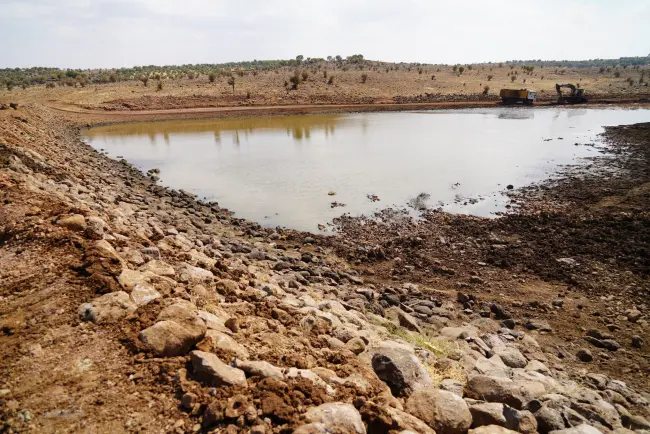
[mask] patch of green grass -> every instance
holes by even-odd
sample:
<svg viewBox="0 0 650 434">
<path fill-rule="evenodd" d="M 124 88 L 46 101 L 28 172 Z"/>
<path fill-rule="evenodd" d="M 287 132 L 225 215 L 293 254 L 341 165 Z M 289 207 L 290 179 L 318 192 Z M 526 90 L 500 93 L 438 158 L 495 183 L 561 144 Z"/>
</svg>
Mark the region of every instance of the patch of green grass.
<svg viewBox="0 0 650 434">
<path fill-rule="evenodd" d="M 455 348 L 455 344 L 447 340 L 428 337 L 420 333 L 409 331 L 390 321 L 382 321 L 377 324 L 385 328 L 392 337 L 401 339 L 423 349 L 431 352 L 438 357 L 447 357 Z"/>
</svg>

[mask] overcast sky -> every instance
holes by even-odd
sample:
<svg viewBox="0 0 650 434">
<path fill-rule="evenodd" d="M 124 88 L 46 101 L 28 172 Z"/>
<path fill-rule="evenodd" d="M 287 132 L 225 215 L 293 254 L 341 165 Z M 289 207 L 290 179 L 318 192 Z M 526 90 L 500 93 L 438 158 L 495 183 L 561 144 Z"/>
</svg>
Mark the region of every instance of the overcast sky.
<svg viewBox="0 0 650 434">
<path fill-rule="evenodd" d="M 239 60 L 293 58 L 299 53 L 309 58 L 360 53 L 373 60 L 437 63 L 462 63 L 519 59 L 568 59 L 615 58 L 623 56 L 647 56 L 650 52 L 650 0 L 263 0 L 0 0 L 0 67 L 52 66 L 78 68 L 111 67 L 157 64 L 216 63 Z"/>
</svg>

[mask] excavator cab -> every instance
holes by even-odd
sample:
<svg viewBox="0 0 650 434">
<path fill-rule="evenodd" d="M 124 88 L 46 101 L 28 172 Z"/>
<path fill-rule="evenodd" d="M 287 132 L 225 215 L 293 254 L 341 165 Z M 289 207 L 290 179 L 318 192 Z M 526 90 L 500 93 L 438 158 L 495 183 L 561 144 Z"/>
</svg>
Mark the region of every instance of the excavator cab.
<svg viewBox="0 0 650 434">
<path fill-rule="evenodd" d="M 587 99 L 584 95 L 584 89 L 577 88 L 574 84 L 556 84 L 556 90 L 558 94 L 558 104 L 575 104 L 586 103 Z M 562 88 L 566 88 L 570 90 L 570 94 L 566 95 L 562 93 Z"/>
</svg>

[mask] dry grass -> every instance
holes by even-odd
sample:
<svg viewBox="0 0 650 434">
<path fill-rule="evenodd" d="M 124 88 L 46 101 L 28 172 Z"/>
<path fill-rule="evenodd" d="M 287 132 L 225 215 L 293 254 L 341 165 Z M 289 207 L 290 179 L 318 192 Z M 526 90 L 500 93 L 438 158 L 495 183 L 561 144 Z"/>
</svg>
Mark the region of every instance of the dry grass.
<svg viewBox="0 0 650 434">
<path fill-rule="evenodd" d="M 416 332 L 412 332 L 405 329 L 388 320 L 381 321 L 376 324 L 385 328 L 391 336 L 403 340 L 432 353 L 439 357 L 446 357 L 457 348 L 456 344 L 447 340 L 443 339 L 432 338 Z"/>
<path fill-rule="evenodd" d="M 451 379 L 459 382 L 464 386 L 467 381 L 467 377 L 464 370 L 459 362 L 453 362 L 449 368 L 443 370 L 429 363 L 425 363 L 425 367 L 435 387 L 438 387 L 443 380 L 447 379 Z"/>
</svg>

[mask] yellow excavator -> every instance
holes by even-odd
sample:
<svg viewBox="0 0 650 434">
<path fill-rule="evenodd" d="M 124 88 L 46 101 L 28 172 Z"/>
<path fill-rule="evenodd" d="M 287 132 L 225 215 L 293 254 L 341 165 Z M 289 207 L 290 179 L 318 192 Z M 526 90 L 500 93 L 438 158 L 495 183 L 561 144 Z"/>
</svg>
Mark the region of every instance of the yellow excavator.
<svg viewBox="0 0 650 434">
<path fill-rule="evenodd" d="M 558 104 L 578 104 L 587 103 L 587 99 L 584 95 L 584 89 L 578 89 L 575 85 L 571 84 L 556 84 L 556 90 L 558 94 Z M 567 95 L 562 93 L 562 88 L 566 88 L 570 90 L 570 93 Z"/>
</svg>

